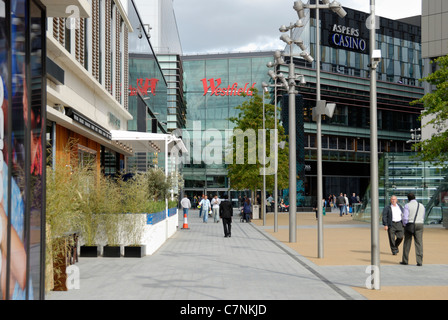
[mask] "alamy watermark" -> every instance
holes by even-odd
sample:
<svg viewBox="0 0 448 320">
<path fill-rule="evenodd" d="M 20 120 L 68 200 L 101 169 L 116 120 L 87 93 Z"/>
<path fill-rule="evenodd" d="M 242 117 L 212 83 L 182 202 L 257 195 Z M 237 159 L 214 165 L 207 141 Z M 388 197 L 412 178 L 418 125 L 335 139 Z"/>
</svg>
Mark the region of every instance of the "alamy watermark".
<svg viewBox="0 0 448 320">
<path fill-rule="evenodd" d="M 78 267 L 74 265 L 72 265 L 66 268 L 66 270 L 67 279 L 66 280 L 66 286 L 68 290 L 74 290 L 72 289 L 79 290 L 80 288 L 80 271 Z"/>
<path fill-rule="evenodd" d="M 188 154 L 182 153 L 179 145 L 174 145 L 169 151 L 176 160 L 176 164 L 188 165 L 192 164 L 223 165 L 237 164 L 241 165 L 248 164 L 253 165 L 259 163 L 262 167 L 260 170 L 260 175 L 274 175 L 276 172 L 278 159 L 276 145 L 278 145 L 278 130 L 270 129 L 262 129 L 256 130 L 252 129 L 248 129 L 244 131 L 239 129 L 227 129 L 223 130 L 213 129 L 202 130 L 202 123 L 194 120 L 192 130 L 182 130 L 178 129 L 173 132 L 176 136 L 181 136 L 184 143 L 188 151 Z"/>
<path fill-rule="evenodd" d="M 372 265 L 367 267 L 365 273 L 370 275 L 366 279 L 365 283 L 365 287 L 370 290 L 375 289 L 378 287 L 380 280 L 380 270 L 378 266 Z"/>
<path fill-rule="evenodd" d="M 67 29 L 72 30 L 76 30 L 80 28 L 80 9 L 78 6 L 74 5 L 68 5 L 65 12 L 70 15 L 66 18 L 65 25 Z"/>
</svg>

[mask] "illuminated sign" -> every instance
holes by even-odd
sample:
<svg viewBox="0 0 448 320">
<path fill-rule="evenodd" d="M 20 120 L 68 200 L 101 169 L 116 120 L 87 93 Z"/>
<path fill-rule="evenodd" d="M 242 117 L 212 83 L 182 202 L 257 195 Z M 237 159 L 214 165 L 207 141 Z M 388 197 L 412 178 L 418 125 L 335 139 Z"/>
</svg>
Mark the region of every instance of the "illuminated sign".
<svg viewBox="0 0 448 320">
<path fill-rule="evenodd" d="M 330 35 L 328 40 L 330 45 L 337 48 L 341 48 L 352 51 L 363 53 L 368 53 L 368 45 L 366 40 L 360 37 L 361 33 L 359 29 L 344 26 L 335 24 L 331 29 Z"/>
<path fill-rule="evenodd" d="M 139 78 L 141 79 L 137 79 L 137 87 L 133 87 L 131 84 L 129 87 L 129 95 L 132 96 L 137 96 L 139 92 L 143 96 L 148 96 L 150 92 L 154 97 L 156 94 L 156 88 L 159 81 L 159 79 L 153 79 L 145 78 L 147 79 Z"/>
<path fill-rule="evenodd" d="M 232 86 L 228 85 L 227 87 L 221 87 L 222 81 L 220 78 L 215 80 L 214 78 L 208 80 L 204 79 L 201 80 L 203 84 L 204 90 L 204 97 L 208 94 L 211 96 L 240 96 L 244 93 L 249 96 L 253 96 L 252 91 L 255 87 L 256 83 L 254 83 L 251 87 L 249 83 L 246 83 L 244 87 L 239 87 L 238 83 L 234 83 Z"/>
</svg>

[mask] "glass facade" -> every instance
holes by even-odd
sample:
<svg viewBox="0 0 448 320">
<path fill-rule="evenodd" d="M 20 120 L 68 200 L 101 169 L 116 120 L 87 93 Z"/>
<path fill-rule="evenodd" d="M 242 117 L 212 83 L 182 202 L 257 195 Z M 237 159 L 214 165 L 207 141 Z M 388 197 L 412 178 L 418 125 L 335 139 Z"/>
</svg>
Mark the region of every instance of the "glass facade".
<svg viewBox="0 0 448 320">
<path fill-rule="evenodd" d="M 0 0 L 0 99 L 2 107 L 0 114 L 0 149 L 0 177 L 1 181 L 0 230 L 0 289 L 2 299 L 23 300 L 42 299 L 44 292 L 43 278 L 45 258 L 44 245 L 45 240 L 42 225 L 44 217 L 45 189 L 45 168 L 44 164 L 45 136 L 45 66 L 44 62 L 46 21 L 44 9 L 34 1 L 16 0 L 6 1 Z"/>
<path fill-rule="evenodd" d="M 331 12 L 324 13 L 322 19 L 322 69 L 321 80 L 322 100 L 338 104 L 333 119 L 323 118 L 324 194 L 356 193 L 363 197 L 370 181 L 370 90 L 368 46 L 369 38 L 365 25 L 366 13 L 348 9 L 347 19 L 340 19 Z M 194 142 L 190 146 L 191 163 L 184 166 L 185 190 L 202 190 L 231 188 L 231 182 L 226 181 L 226 165 L 209 165 L 203 161 L 194 161 L 195 157 L 202 156 L 201 151 L 210 141 L 203 138 L 204 130 L 216 129 L 221 132 L 227 129 L 233 129 L 228 119 L 237 116 L 239 111 L 234 108 L 243 103 L 244 98 L 227 94 L 221 90 L 219 95 L 214 94 L 216 87 L 225 88 L 236 83 L 238 87 L 254 86 L 261 92 L 261 82 L 273 82 L 267 74 L 266 62 L 273 61 L 273 52 L 193 56 L 184 56 L 185 86 L 187 105 L 187 125 L 188 133 L 200 148 L 195 149 Z M 411 145 L 407 143 L 410 137 L 410 129 L 420 127 L 419 117 L 422 107 L 410 106 L 410 102 L 420 98 L 424 93 L 418 80 L 422 74 L 420 36 L 420 28 L 406 23 L 381 18 L 381 28 L 378 32 L 378 45 L 385 57 L 380 66 L 378 86 L 378 121 L 380 153 L 411 151 Z M 312 120 L 312 109 L 316 104 L 316 82 L 315 63 L 310 64 L 298 57 L 295 61 L 296 73 L 306 76 L 307 84 L 297 89 L 304 99 L 303 115 L 305 131 L 305 158 L 306 162 L 305 195 L 310 206 L 315 195 L 317 171 L 316 124 Z M 307 25 L 297 35 L 310 45 L 311 55 L 315 53 L 315 18 L 309 15 Z M 340 39 L 342 31 L 351 35 L 349 42 L 330 41 Z M 288 74 L 288 66 L 281 66 L 278 71 Z M 278 93 L 279 103 L 284 92 L 280 89 Z M 363 39 L 367 46 L 359 45 Z M 225 145 L 223 133 L 220 141 Z M 352 45 L 357 40 L 358 46 Z"/>
<path fill-rule="evenodd" d="M 329 72 L 364 78 L 369 76 L 369 64 L 370 36 L 366 24 L 369 14 L 345 7 L 347 14 L 346 18 L 341 18 L 329 10 L 321 10 L 321 33 L 322 44 L 321 51 L 322 70 Z M 423 69 L 421 39 L 421 27 L 403 22 L 380 17 L 380 28 L 377 32 L 376 38 L 377 42 L 377 48 L 381 50 L 383 58 L 378 68 L 378 79 L 382 81 L 397 83 L 414 86 L 423 86 L 419 81 L 423 75 Z M 309 22 L 305 28 L 296 29 L 296 37 L 301 37 L 310 48 L 311 55 L 315 57 L 316 43 L 316 23 L 314 10 L 308 12 Z"/>
<path fill-rule="evenodd" d="M 168 112 L 167 111 L 168 85 L 160 65 L 149 40 L 145 33 L 145 29 L 134 2 L 129 1 L 128 16 L 135 32 L 129 34 L 129 113 L 133 116 L 133 120 L 128 121 L 128 131 L 134 131 L 160 133 L 166 133 L 167 129 Z M 157 153 L 137 153 L 134 157 L 127 158 L 127 166 L 126 171 L 129 173 L 137 171 L 145 171 L 150 167 L 165 167 L 165 155 Z"/>
<path fill-rule="evenodd" d="M 246 90 L 254 85 L 261 92 L 261 83 L 266 80 L 266 65 L 267 59 L 265 54 L 240 54 L 225 56 L 197 56 L 193 57 L 185 56 L 183 60 L 186 77 L 185 85 L 187 105 L 187 115 L 186 130 L 191 138 L 190 150 L 190 164 L 185 164 L 183 170 L 186 190 L 217 190 L 229 188 L 226 167 L 224 160 L 221 164 L 208 164 L 207 154 L 202 155 L 202 151 L 211 141 L 215 144 L 223 146 L 223 160 L 226 143 L 225 130 L 234 128 L 234 124 L 230 122 L 229 118 L 238 116 L 239 112 L 236 107 L 242 104 L 247 98 L 235 94 L 231 95 L 213 94 L 211 87 L 219 83 L 222 88 L 234 87 Z M 212 138 L 205 135 L 205 130 L 211 133 L 214 128 L 216 132 Z"/>
<path fill-rule="evenodd" d="M 379 194 L 380 198 L 379 205 L 379 212 L 382 212 L 383 208 L 389 204 L 389 200 L 392 195 L 396 196 L 400 204 L 404 206 L 407 202 L 407 195 L 412 192 L 416 197 L 426 208 L 425 224 L 440 224 L 444 215 L 448 214 L 448 170 L 442 166 L 435 166 L 434 164 L 422 161 L 414 153 L 387 153 L 379 160 Z M 369 201 L 365 201 L 361 209 L 355 216 L 357 220 L 371 222 L 371 215 L 370 198 Z"/>
</svg>

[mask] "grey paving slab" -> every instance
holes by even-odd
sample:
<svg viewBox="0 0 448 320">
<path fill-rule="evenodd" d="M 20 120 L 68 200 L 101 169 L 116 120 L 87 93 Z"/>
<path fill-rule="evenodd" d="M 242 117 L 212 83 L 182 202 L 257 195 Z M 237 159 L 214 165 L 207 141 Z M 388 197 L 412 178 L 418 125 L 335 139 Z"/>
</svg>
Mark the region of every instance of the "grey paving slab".
<svg viewBox="0 0 448 320">
<path fill-rule="evenodd" d="M 331 270 L 317 267 L 291 249 L 252 224 L 241 223 L 237 217 L 233 221 L 231 238 L 224 238 L 222 223 L 214 223 L 212 218 L 208 223 L 203 223 L 198 217 L 198 211 L 191 211 L 188 220 L 190 230 L 179 229 L 154 255 L 139 259 L 123 258 L 80 258 L 78 266 L 80 273 L 80 289 L 74 289 L 67 292 L 51 292 L 46 295 L 47 300 L 195 300 L 330 300 L 363 299 L 363 297 L 350 288 L 350 282 L 333 277 Z"/>
</svg>

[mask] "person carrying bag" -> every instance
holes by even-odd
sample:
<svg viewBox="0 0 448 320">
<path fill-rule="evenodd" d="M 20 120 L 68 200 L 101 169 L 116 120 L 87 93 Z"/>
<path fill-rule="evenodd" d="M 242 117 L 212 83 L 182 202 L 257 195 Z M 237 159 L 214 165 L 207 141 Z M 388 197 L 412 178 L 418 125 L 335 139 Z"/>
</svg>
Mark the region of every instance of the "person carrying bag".
<svg viewBox="0 0 448 320">
<path fill-rule="evenodd" d="M 409 259 L 409 254 L 413 238 L 415 242 L 415 246 L 417 266 L 423 266 L 423 234 L 425 214 L 425 207 L 421 204 L 416 201 L 414 193 L 410 193 L 408 196 L 409 203 L 405 205 L 403 216 L 404 235 L 403 254 L 402 261 L 399 263 L 403 265 L 408 265 Z"/>
</svg>

